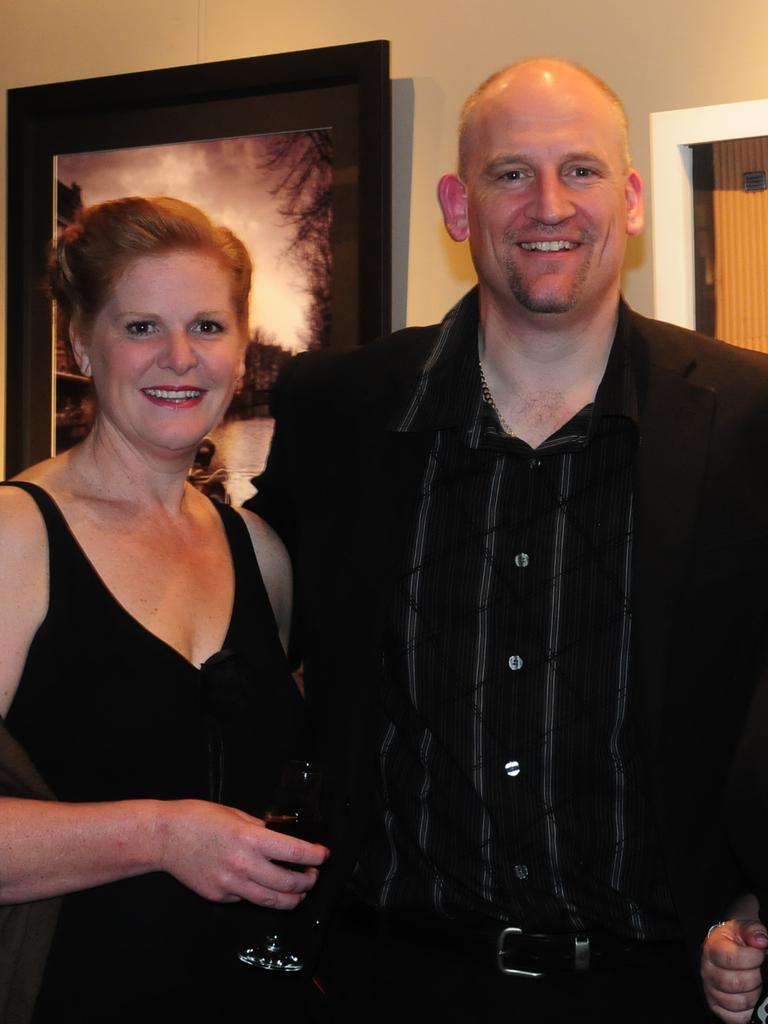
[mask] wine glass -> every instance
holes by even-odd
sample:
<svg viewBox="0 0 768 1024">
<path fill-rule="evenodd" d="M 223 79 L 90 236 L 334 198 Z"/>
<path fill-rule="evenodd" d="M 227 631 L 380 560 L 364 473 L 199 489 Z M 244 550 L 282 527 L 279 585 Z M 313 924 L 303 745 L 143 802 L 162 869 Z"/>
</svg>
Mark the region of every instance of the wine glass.
<svg viewBox="0 0 768 1024">
<path fill-rule="evenodd" d="M 320 838 L 321 822 L 321 807 L 320 802 L 323 779 L 321 770 L 313 762 L 292 760 L 286 763 L 282 772 L 281 782 L 264 814 L 264 823 L 267 828 L 311 842 L 318 842 Z M 304 964 L 299 954 L 285 947 L 281 935 L 276 931 L 265 936 L 259 946 L 242 948 L 237 956 L 241 962 L 268 970 L 288 972 L 301 970 Z M 281 866 L 294 870 L 305 870 L 300 865 L 277 861 Z"/>
</svg>

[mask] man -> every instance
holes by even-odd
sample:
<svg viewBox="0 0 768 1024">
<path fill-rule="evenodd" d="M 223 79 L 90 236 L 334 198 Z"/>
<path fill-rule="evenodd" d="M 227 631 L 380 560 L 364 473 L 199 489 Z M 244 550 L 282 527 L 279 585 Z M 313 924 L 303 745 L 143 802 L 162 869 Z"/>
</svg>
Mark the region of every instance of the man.
<svg viewBox="0 0 768 1024">
<path fill-rule="evenodd" d="M 334 772 L 336 805 L 329 862 L 306 909 L 318 938 L 343 886 L 344 896 L 327 936 L 320 973 L 335 1020 L 427 1019 L 469 1021 L 695 1021 L 706 1014 L 685 961 L 684 940 L 695 950 L 737 886 L 718 829 L 715 793 L 768 637 L 762 578 L 768 559 L 768 366 L 765 359 L 635 315 L 620 300 L 619 281 L 626 237 L 643 229 L 642 181 L 629 164 L 625 120 L 619 101 L 601 81 L 568 62 L 540 58 L 512 66 L 489 79 L 466 103 L 461 122 L 459 173 L 440 180 L 439 197 L 449 235 L 469 242 L 479 284 L 435 327 L 408 330 L 351 354 L 301 357 L 276 390 L 276 440 L 254 505 L 285 537 L 296 564 L 299 626 L 319 752 Z"/>
</svg>

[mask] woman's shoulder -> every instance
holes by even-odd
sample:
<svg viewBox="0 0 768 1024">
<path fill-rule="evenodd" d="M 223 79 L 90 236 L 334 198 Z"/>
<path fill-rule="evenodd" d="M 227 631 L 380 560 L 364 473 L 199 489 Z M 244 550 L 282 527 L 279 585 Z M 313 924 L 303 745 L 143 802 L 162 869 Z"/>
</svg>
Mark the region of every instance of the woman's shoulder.
<svg viewBox="0 0 768 1024">
<path fill-rule="evenodd" d="M 0 489 L 0 556 L 6 565 L 11 561 L 18 563 L 38 555 L 48 557 L 48 526 L 61 517 L 66 520 L 66 514 L 73 492 L 68 452 L 33 465 L 10 479 Z M 38 566 L 30 561 L 27 565 L 27 573 L 33 573 Z"/>
<path fill-rule="evenodd" d="M 237 508 L 233 510 L 242 517 L 248 530 L 251 541 L 263 575 L 265 562 L 279 573 L 290 576 L 291 570 L 290 558 L 284 544 L 276 532 L 265 520 L 255 513 L 243 508 Z"/>
<path fill-rule="evenodd" d="M 23 488 L 10 485 L 20 481 L 18 477 L 0 487 L 0 555 L 6 542 L 20 543 L 38 540 L 44 536 L 44 525 L 35 496 Z M 36 481 L 24 480 L 23 482 L 33 483 Z"/>
<path fill-rule="evenodd" d="M 48 531 L 41 511 L 30 494 L 15 486 L 0 486 L 0 602 L 3 617 L 11 616 L 15 618 L 28 614 L 38 624 L 47 602 L 48 566 Z"/>
<path fill-rule="evenodd" d="M 239 508 L 235 511 L 241 515 L 247 527 L 263 580 L 277 621 L 282 633 L 287 627 L 290 619 L 292 598 L 292 571 L 290 559 L 284 544 L 270 525 L 258 515 L 246 509 Z"/>
<path fill-rule="evenodd" d="M 41 491 L 56 503 L 57 480 L 60 476 L 59 459 L 52 458 L 32 466 L 8 480 L 0 488 L 0 546 L 4 538 L 15 537 L 20 541 L 26 539 L 39 541 L 45 534 L 42 516 L 40 509 L 41 500 L 38 496 Z M 15 485 L 32 485 L 29 491 L 26 487 Z"/>
</svg>

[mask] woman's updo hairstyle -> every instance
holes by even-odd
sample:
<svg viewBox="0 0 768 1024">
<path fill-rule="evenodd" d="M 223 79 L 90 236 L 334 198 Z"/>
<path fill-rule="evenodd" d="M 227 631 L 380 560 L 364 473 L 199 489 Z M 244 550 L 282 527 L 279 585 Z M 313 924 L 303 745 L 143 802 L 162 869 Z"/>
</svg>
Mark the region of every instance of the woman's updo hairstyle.
<svg viewBox="0 0 768 1024">
<path fill-rule="evenodd" d="M 144 257 L 160 256 L 179 250 L 207 252 L 219 259 L 231 278 L 233 303 L 240 326 L 247 332 L 248 306 L 252 268 L 250 257 L 243 243 L 227 228 L 215 225 L 200 209 L 176 198 L 135 196 L 112 200 L 83 209 L 76 220 L 63 230 L 51 246 L 48 270 L 48 282 L 66 333 L 73 319 L 82 326 L 88 326 L 106 303 L 118 278 L 134 260 Z"/>
</svg>

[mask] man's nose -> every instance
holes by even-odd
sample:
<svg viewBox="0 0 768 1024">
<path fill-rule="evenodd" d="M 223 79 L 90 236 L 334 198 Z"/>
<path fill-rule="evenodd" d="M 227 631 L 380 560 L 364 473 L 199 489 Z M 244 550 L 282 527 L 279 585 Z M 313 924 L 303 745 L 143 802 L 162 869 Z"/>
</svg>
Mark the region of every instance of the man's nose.
<svg viewBox="0 0 768 1024">
<path fill-rule="evenodd" d="M 158 367 L 171 369 L 175 373 L 181 375 L 197 365 L 198 359 L 190 338 L 186 330 L 180 328 L 170 330 L 167 335 L 165 344 L 158 357 Z"/>
<path fill-rule="evenodd" d="M 555 225 L 567 219 L 575 213 L 568 186 L 559 173 L 553 172 L 541 172 L 534 180 L 533 187 L 527 212 L 532 219 L 544 224 Z"/>
</svg>

